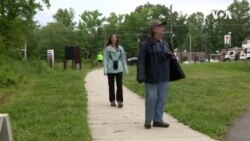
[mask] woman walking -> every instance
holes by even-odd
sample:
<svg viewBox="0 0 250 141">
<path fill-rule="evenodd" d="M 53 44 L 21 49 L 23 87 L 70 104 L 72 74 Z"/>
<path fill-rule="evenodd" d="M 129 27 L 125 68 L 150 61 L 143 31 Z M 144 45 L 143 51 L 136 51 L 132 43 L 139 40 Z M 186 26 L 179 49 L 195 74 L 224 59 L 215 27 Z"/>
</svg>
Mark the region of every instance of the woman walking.
<svg viewBox="0 0 250 141">
<path fill-rule="evenodd" d="M 108 76 L 109 96 L 109 100 L 111 104 L 112 108 L 116 106 L 115 99 L 118 103 L 118 107 L 121 108 L 123 107 L 123 93 L 122 84 L 123 72 L 128 73 L 128 70 L 126 60 L 126 54 L 124 48 L 120 45 L 119 44 L 119 40 L 116 34 L 112 34 L 109 38 L 108 41 L 106 49 L 105 47 L 104 56 L 104 75 L 106 75 Z M 117 88 L 115 96 L 115 81 L 116 83 Z"/>
</svg>

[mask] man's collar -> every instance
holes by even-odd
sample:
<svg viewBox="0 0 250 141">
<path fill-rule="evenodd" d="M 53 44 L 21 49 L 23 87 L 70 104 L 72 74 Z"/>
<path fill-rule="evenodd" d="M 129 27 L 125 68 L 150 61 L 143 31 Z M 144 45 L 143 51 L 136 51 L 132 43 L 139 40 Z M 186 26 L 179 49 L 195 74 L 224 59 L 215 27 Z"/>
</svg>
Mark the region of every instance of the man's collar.
<svg viewBox="0 0 250 141">
<path fill-rule="evenodd" d="M 158 43 L 162 44 L 163 43 L 163 39 L 161 40 L 156 39 L 155 37 L 151 37 L 151 38 L 154 43 Z"/>
</svg>

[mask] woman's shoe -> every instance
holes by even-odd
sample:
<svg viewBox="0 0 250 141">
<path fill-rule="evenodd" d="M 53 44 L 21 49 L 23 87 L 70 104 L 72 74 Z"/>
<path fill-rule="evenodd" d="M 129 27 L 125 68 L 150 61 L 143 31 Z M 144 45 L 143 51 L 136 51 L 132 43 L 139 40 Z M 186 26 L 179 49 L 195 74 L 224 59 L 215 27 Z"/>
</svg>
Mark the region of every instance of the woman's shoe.
<svg viewBox="0 0 250 141">
<path fill-rule="evenodd" d="M 114 101 L 111 102 L 111 107 L 116 107 L 116 105 Z"/>
<path fill-rule="evenodd" d="M 123 107 L 123 103 L 122 102 L 118 102 L 118 108 L 122 108 Z"/>
</svg>

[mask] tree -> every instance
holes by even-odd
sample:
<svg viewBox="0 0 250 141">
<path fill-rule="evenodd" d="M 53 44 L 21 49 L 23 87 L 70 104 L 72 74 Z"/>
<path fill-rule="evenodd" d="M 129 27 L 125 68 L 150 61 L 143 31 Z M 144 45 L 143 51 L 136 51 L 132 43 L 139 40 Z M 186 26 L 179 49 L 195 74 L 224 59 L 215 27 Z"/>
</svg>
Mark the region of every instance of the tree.
<svg viewBox="0 0 250 141">
<path fill-rule="evenodd" d="M 170 26 L 170 20 L 168 20 L 170 16 L 169 12 L 171 11 L 168 8 L 163 5 L 153 5 L 149 3 L 144 4 L 146 5 L 139 6 L 132 12 L 128 15 L 125 16 L 125 19 L 122 27 L 124 31 L 120 31 L 121 33 L 120 32 L 122 39 L 122 43 L 126 48 L 126 52 L 127 50 L 128 57 L 135 56 L 137 55 L 138 51 L 138 47 L 139 41 L 141 41 L 150 36 L 149 25 L 150 21 L 153 20 L 157 19 L 162 21 L 166 21 L 168 26 L 169 24 Z M 166 28 L 170 30 L 169 26 Z"/>
<path fill-rule="evenodd" d="M 0 35 L 0 51 L 1 53 L 5 53 L 4 47 L 5 49 L 2 37 Z"/>
<path fill-rule="evenodd" d="M 250 30 L 250 8 L 249 3 L 247 0 L 243 0 L 239 1 L 238 0 L 234 0 L 234 1 L 228 8 L 229 11 L 231 11 L 232 17 L 234 19 L 229 22 L 233 25 L 228 26 L 228 31 L 232 33 L 232 45 L 235 46 L 241 46 L 241 42 L 243 41 L 246 36 L 249 36 Z"/>
<path fill-rule="evenodd" d="M 204 17 L 203 13 L 199 12 L 195 13 L 194 13 L 189 16 L 187 21 L 188 27 L 188 36 L 186 38 L 186 43 L 191 41 L 188 40 L 190 40 L 190 36 L 191 36 L 192 42 L 192 50 L 195 51 L 204 51 L 204 48 L 202 48 L 202 40 L 203 40 L 202 36 L 204 21 Z"/>
<path fill-rule="evenodd" d="M 55 53 L 55 58 L 58 59 L 63 60 L 64 56 L 64 50 L 65 46 L 70 46 L 75 45 L 76 42 L 74 34 L 75 36 L 75 34 L 72 29 L 72 28 L 64 26 L 63 24 L 59 23 L 49 23 L 47 26 L 43 27 L 37 32 L 38 40 L 38 47 L 37 52 L 43 56 L 47 55 L 46 54 L 47 49 L 54 49 Z"/>
<path fill-rule="evenodd" d="M 178 48 L 178 51 L 182 51 L 186 48 L 185 45 L 185 41 L 187 37 L 188 31 L 189 31 L 187 23 L 187 15 L 179 14 L 176 16 L 177 18 L 178 19 L 174 20 L 173 27 L 173 37 L 174 41 L 173 43 L 175 44 L 171 45 L 175 48 Z"/>
<path fill-rule="evenodd" d="M 126 17 L 123 15 L 117 15 L 114 13 L 110 13 L 109 17 L 105 18 L 106 25 L 105 23 L 104 27 L 106 31 L 106 35 L 107 33 L 108 35 L 113 33 L 115 31 L 117 32 L 122 27 L 123 21 L 123 19 Z"/>
<path fill-rule="evenodd" d="M 82 32 L 84 39 L 87 39 L 84 41 L 86 46 L 84 48 L 92 59 L 93 59 L 93 57 L 97 55 L 98 52 L 102 50 L 103 44 L 105 42 L 103 38 L 104 37 L 104 33 L 102 28 L 103 24 L 105 18 L 101 17 L 103 15 L 97 10 L 93 11 L 84 11 L 80 17 L 81 17 L 81 20 L 79 22 L 78 29 Z"/>
<path fill-rule="evenodd" d="M 76 24 L 77 23 L 73 21 L 74 19 L 74 11 L 71 7 L 69 10 L 65 9 L 58 9 L 57 13 L 52 17 L 56 20 L 56 22 L 63 24 L 64 26 L 74 28 Z"/>
<path fill-rule="evenodd" d="M 43 0 L 42 3 L 36 2 L 34 1 L 36 0 L 1 0 L 0 3 L 0 35 L 2 38 L 3 46 L 1 47 L 5 47 L 3 50 L 11 51 L 24 46 L 24 44 L 29 38 L 31 34 L 34 30 L 36 27 L 34 19 L 33 21 L 34 15 L 38 12 L 36 11 L 42 10 L 42 4 L 45 4 L 48 8 L 50 5 L 49 0 Z"/>
<path fill-rule="evenodd" d="M 226 47 L 224 44 L 224 35 L 228 34 L 230 31 L 232 35 L 231 46 L 232 47 L 241 47 L 241 43 L 247 35 L 248 36 L 249 36 L 250 30 L 250 16 L 249 14 L 250 10 L 248 1 L 244 0 L 240 1 L 235 1 L 230 5 L 229 5 L 228 9 L 231 13 L 232 17 L 232 19 L 223 19 L 225 18 L 218 19 L 214 19 L 213 15 L 211 14 L 206 17 L 205 32 L 208 36 L 208 43 L 209 49 L 208 47 L 209 52 L 214 52 L 217 50 L 221 50 L 221 49 Z M 220 11 L 224 11 L 222 10 L 217 10 Z"/>
</svg>

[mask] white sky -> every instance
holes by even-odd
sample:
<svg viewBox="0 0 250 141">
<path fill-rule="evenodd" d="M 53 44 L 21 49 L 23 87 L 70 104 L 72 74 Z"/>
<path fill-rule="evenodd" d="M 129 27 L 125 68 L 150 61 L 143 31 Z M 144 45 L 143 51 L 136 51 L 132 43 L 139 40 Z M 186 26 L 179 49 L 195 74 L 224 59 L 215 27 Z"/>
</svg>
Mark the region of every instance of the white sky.
<svg viewBox="0 0 250 141">
<path fill-rule="evenodd" d="M 53 20 L 53 16 L 59 8 L 73 8 L 75 11 L 75 21 L 79 21 L 79 15 L 80 15 L 86 10 L 90 11 L 95 10 L 97 10 L 103 14 L 103 16 L 109 16 L 110 12 L 114 12 L 117 14 L 128 14 L 133 11 L 134 11 L 137 6 L 142 5 L 148 2 L 152 4 L 160 4 L 164 5 L 168 8 L 172 3 L 173 5 L 173 11 L 183 12 L 181 13 L 190 15 L 195 12 L 201 12 L 205 14 L 206 15 L 210 14 L 212 10 L 226 10 L 228 6 L 232 3 L 233 3 L 233 0 L 50 0 L 51 7 L 49 9 L 45 8 L 44 11 L 39 12 L 35 17 L 35 20 L 37 20 L 39 24 L 44 25 L 48 22 L 52 22 Z M 38 0 L 36 1 L 40 1 L 42 0 Z"/>
</svg>

